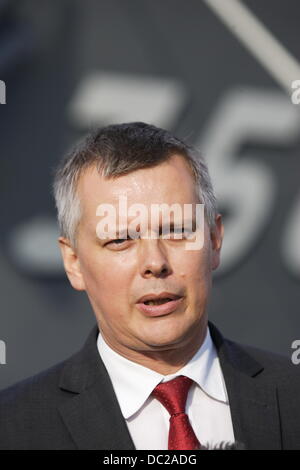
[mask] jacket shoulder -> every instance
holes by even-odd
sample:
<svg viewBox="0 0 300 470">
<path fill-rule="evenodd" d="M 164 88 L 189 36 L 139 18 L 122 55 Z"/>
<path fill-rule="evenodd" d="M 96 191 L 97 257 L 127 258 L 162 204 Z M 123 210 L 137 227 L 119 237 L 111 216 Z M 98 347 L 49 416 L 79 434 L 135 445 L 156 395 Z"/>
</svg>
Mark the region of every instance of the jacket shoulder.
<svg viewBox="0 0 300 470">
<path fill-rule="evenodd" d="M 37 399 L 38 395 L 43 395 L 43 393 L 51 393 L 54 389 L 53 385 L 56 385 L 61 371 L 69 359 L 66 359 L 36 374 L 15 383 L 0 391 L 0 410 L 3 405 L 8 406 L 12 402 L 16 403 L 16 401 L 25 402 L 32 399 Z"/>
<path fill-rule="evenodd" d="M 69 438 L 63 425 L 59 414 L 58 407 L 66 398 L 67 392 L 59 388 L 59 379 L 62 371 L 72 358 L 68 358 L 42 371 L 16 383 L 0 391 L 0 449 L 39 449 L 56 448 L 64 448 L 65 445 L 69 446 Z"/>
<path fill-rule="evenodd" d="M 292 360 L 292 350 L 290 357 L 246 344 L 244 344 L 226 339 L 225 341 L 230 349 L 234 349 L 236 351 L 241 351 L 245 354 L 253 359 L 262 366 L 263 370 L 261 374 L 263 377 L 276 382 L 281 386 L 288 383 L 291 387 L 292 383 L 300 389 L 300 364 L 298 365 L 294 364 Z"/>
</svg>

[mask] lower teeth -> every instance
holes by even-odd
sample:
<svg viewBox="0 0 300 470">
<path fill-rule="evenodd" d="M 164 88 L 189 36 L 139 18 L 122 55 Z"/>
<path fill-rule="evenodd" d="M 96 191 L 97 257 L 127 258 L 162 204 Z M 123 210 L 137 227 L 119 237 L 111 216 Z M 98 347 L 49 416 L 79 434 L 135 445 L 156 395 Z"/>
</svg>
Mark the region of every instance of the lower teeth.
<svg viewBox="0 0 300 470">
<path fill-rule="evenodd" d="M 148 301 L 147 303 L 145 302 L 146 305 L 160 305 L 164 303 L 166 303 L 170 301 L 170 299 L 165 299 L 167 300 L 159 301 Z"/>
</svg>

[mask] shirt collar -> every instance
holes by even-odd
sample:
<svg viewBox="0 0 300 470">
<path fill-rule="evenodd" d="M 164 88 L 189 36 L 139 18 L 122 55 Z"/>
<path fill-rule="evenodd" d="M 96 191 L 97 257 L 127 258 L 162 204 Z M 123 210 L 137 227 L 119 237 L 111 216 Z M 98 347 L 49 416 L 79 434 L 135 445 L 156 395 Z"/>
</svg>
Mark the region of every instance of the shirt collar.
<svg viewBox="0 0 300 470">
<path fill-rule="evenodd" d="M 125 419 L 129 418 L 141 408 L 153 390 L 160 382 L 164 382 L 172 379 L 180 375 L 184 375 L 192 379 L 212 399 L 228 403 L 228 398 L 222 372 L 216 350 L 211 338 L 209 327 L 207 327 L 205 339 L 201 346 L 188 363 L 174 374 L 164 375 L 158 373 L 133 361 L 127 359 L 113 350 L 105 341 L 100 331 L 97 340 L 97 347 L 102 360 L 108 372 L 120 406 L 123 415 Z"/>
</svg>

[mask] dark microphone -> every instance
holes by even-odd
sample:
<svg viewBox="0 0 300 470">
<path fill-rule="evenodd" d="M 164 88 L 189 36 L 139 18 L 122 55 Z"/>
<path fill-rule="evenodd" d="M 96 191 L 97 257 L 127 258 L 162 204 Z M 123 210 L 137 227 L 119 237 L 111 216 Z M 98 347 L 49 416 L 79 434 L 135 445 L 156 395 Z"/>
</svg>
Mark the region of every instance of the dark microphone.
<svg viewBox="0 0 300 470">
<path fill-rule="evenodd" d="M 245 445 L 242 443 L 237 441 L 232 443 L 233 442 L 227 442 L 223 441 L 211 447 L 207 447 L 203 446 L 198 450 L 246 450 Z"/>
</svg>

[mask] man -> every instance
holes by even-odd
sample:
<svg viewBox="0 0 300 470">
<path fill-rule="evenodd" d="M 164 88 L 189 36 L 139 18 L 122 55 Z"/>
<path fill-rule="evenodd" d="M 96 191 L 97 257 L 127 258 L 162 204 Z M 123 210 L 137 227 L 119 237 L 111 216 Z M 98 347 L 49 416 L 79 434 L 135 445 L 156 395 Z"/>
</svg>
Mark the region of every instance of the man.
<svg viewBox="0 0 300 470">
<path fill-rule="evenodd" d="M 54 191 L 61 234 L 59 241 L 66 273 L 73 288 L 87 293 L 97 322 L 81 351 L 59 364 L 0 393 L 0 449 L 189 449 L 213 448 L 221 443 L 241 443 L 241 449 L 300 449 L 300 372 L 285 358 L 224 339 L 207 315 L 212 283 L 212 273 L 219 265 L 223 234 L 222 218 L 218 211 L 206 165 L 195 150 L 166 131 L 143 123 L 130 123 L 106 127 L 91 133 L 65 158 L 55 175 Z M 164 223 L 166 211 L 152 213 L 158 217 L 156 226 L 153 222 L 151 209 L 159 207 L 172 208 L 175 204 L 178 209 L 192 208 L 186 217 L 184 211 L 169 211 L 169 225 Z M 137 204 L 143 215 L 131 230 Z M 204 207 L 204 219 L 197 220 L 198 207 Z M 120 200 L 126 201 L 128 211 L 120 206 Z M 194 229 L 185 231 L 188 220 Z M 110 214 L 103 225 L 105 210 Z M 145 207 L 152 217 L 146 218 Z"/>
</svg>

